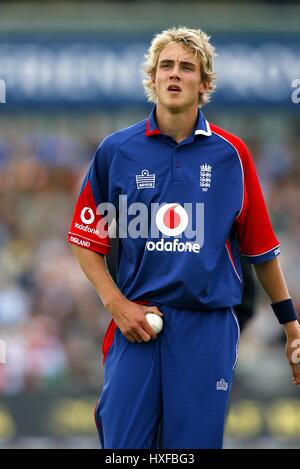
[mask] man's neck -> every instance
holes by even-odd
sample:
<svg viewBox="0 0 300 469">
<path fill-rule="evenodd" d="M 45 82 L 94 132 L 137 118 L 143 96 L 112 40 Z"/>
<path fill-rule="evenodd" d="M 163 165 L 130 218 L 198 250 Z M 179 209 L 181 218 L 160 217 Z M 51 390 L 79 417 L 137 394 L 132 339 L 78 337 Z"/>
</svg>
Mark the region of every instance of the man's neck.
<svg viewBox="0 0 300 469">
<path fill-rule="evenodd" d="M 194 108 L 187 111 L 187 110 L 177 112 L 173 111 L 171 112 L 158 104 L 156 108 L 156 117 L 157 125 L 161 133 L 169 136 L 179 143 L 184 140 L 189 136 L 190 136 L 194 129 L 196 124 L 198 113 L 198 108 Z"/>
</svg>

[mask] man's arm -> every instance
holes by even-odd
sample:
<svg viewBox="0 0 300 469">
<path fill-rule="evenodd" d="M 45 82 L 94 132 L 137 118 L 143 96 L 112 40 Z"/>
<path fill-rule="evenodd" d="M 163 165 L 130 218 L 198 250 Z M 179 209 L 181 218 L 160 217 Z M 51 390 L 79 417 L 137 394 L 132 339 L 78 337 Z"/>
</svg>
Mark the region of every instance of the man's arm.
<svg viewBox="0 0 300 469">
<path fill-rule="evenodd" d="M 152 312 L 157 314 L 163 316 L 157 307 L 140 305 L 134 302 L 127 300 L 118 288 L 111 277 L 107 269 L 105 260 L 103 255 L 95 252 L 72 244 L 71 248 L 81 267 L 86 276 L 94 287 L 101 299 L 105 308 L 113 317 L 115 322 L 125 337 L 131 342 L 141 342 L 156 338 L 155 334 L 145 318 L 146 312 Z"/>
<path fill-rule="evenodd" d="M 275 303 L 284 300 L 289 299 L 290 297 L 283 273 L 282 272 L 278 258 L 259 264 L 254 265 L 255 272 L 262 286 L 270 298 L 272 303 Z M 285 322 L 284 326 L 287 338 L 286 349 L 287 358 L 292 369 L 294 385 L 300 385 L 300 369 L 298 369 L 296 362 L 292 358 L 292 356 L 300 342 L 300 326 L 297 320 Z"/>
</svg>

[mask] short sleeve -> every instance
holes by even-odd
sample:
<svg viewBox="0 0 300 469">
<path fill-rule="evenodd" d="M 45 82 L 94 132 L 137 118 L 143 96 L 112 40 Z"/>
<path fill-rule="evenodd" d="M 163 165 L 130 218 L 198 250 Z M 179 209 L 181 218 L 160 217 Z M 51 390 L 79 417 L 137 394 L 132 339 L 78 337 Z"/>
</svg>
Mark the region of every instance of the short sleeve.
<svg viewBox="0 0 300 469">
<path fill-rule="evenodd" d="M 104 204 L 108 202 L 108 158 L 107 151 L 102 143 L 98 149 L 93 158 L 82 185 L 77 202 L 75 206 L 74 213 L 68 236 L 68 242 L 105 255 L 110 251 L 110 243 L 108 231 L 108 225 L 103 217 L 100 213 L 99 208 L 100 204 Z"/>
<path fill-rule="evenodd" d="M 251 263 L 256 264 L 270 260 L 280 253 L 280 245 L 274 233 L 264 199 L 262 191 L 251 155 L 245 144 L 241 140 L 238 149 L 243 171 L 243 184 L 244 184 L 242 208 L 236 219 L 236 224 L 237 236 L 241 254 Z"/>
</svg>

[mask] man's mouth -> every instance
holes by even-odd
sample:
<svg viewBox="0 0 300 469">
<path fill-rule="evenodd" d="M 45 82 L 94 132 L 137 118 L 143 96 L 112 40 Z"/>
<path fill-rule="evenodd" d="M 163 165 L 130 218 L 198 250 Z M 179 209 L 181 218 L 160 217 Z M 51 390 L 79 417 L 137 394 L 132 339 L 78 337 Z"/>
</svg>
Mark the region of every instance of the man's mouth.
<svg viewBox="0 0 300 469">
<path fill-rule="evenodd" d="M 174 85 L 169 85 L 167 89 L 170 92 L 177 93 L 182 91 L 180 86 L 178 85 L 172 84 Z"/>
</svg>

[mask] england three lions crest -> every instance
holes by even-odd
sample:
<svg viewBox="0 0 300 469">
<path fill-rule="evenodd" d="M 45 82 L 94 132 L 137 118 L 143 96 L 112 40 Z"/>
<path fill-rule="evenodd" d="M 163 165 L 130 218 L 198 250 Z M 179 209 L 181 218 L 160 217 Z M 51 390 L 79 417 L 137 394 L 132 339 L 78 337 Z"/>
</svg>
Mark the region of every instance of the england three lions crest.
<svg viewBox="0 0 300 469">
<path fill-rule="evenodd" d="M 201 186 L 203 192 L 207 192 L 211 185 L 212 173 L 212 166 L 211 166 L 206 163 L 200 166 L 200 188 Z"/>
</svg>

